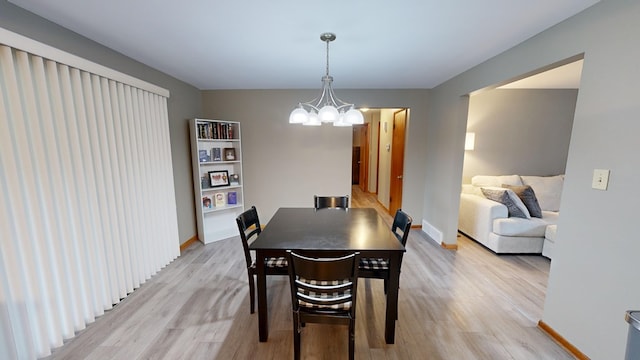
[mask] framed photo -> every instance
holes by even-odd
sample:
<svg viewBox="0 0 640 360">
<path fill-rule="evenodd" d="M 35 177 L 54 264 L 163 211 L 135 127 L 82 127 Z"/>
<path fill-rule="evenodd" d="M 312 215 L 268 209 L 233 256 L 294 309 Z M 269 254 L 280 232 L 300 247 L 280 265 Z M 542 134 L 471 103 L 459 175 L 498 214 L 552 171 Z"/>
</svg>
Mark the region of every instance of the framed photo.
<svg viewBox="0 0 640 360">
<path fill-rule="evenodd" d="M 227 203 L 230 205 L 236 205 L 237 203 L 237 194 L 235 191 L 231 191 L 227 193 Z"/>
<path fill-rule="evenodd" d="M 235 148 L 225 148 L 224 151 L 224 160 L 227 161 L 235 161 L 236 159 L 236 157 Z"/>
<path fill-rule="evenodd" d="M 215 203 L 215 207 L 224 207 L 226 204 L 226 200 L 225 193 L 215 193 L 214 195 Z"/>
<path fill-rule="evenodd" d="M 220 161 L 222 160 L 221 155 L 221 149 L 219 148 L 212 148 L 211 151 L 211 161 Z"/>
<path fill-rule="evenodd" d="M 211 159 L 208 151 L 206 150 L 199 150 L 199 160 L 202 164 L 202 162 L 207 162 L 211 161 Z"/>
<path fill-rule="evenodd" d="M 202 198 L 203 208 L 207 209 L 211 209 L 213 204 L 212 205 L 212 200 L 210 197 L 206 196 L 205 196 Z"/>
<path fill-rule="evenodd" d="M 230 185 L 239 185 L 240 183 L 239 174 L 231 174 L 229 175 L 230 179 Z"/>
<path fill-rule="evenodd" d="M 226 170 L 219 170 L 217 171 L 210 171 L 209 174 L 210 182 L 210 186 L 213 188 L 217 187 L 228 186 L 230 185 L 228 171 Z"/>
</svg>

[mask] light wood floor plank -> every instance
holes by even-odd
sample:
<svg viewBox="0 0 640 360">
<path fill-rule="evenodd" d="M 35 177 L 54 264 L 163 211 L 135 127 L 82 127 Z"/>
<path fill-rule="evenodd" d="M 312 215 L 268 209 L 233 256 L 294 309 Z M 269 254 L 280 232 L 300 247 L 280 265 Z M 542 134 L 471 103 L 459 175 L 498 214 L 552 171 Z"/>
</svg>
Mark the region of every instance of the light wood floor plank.
<svg viewBox="0 0 640 360">
<path fill-rule="evenodd" d="M 389 345 L 384 342 L 385 301 L 382 280 L 360 279 L 358 291 L 356 338 L 356 359 L 573 359 L 570 355 L 537 327 L 537 321 L 541 319 L 550 262 L 541 256 L 497 256 L 478 244 L 462 236 L 457 251 L 446 250 L 425 237 L 419 229 L 412 229 L 401 271 L 399 302 L 399 318 L 396 328 L 396 344 Z M 269 277 L 267 286 L 269 309 L 269 342 L 259 343 L 257 314 L 249 314 L 249 292 L 242 248 L 238 237 L 206 245 L 196 243 L 184 251 L 182 255 L 75 337 L 53 353 L 48 359 L 286 359 L 293 358 L 292 324 L 289 286 L 287 277 Z M 302 354 L 304 359 L 347 359 L 347 332 L 345 327 L 308 324 L 302 333 Z M 392 218 L 373 196 L 362 193 L 354 186 L 352 207 L 376 207 L 390 226 Z"/>
</svg>

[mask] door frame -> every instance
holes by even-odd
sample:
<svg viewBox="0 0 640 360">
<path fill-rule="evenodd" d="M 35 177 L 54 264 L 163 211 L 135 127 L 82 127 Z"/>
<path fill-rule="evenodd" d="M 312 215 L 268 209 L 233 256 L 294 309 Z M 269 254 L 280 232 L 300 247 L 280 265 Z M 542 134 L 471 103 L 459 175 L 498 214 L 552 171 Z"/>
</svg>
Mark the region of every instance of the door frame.
<svg viewBox="0 0 640 360">
<path fill-rule="evenodd" d="M 406 125 L 408 117 L 408 109 L 404 108 L 393 113 L 393 117 L 391 153 L 390 175 L 389 186 L 389 206 L 388 211 L 391 215 L 395 214 L 396 210 L 402 208 L 403 181 L 404 179 L 404 159 L 406 135 Z"/>
</svg>

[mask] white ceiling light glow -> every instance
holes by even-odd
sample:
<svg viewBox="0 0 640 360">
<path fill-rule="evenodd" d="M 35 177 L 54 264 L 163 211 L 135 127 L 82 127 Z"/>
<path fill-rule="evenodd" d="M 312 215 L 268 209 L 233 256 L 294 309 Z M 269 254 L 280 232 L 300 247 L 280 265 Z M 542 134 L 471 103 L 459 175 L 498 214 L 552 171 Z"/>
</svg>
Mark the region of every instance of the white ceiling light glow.
<svg viewBox="0 0 640 360">
<path fill-rule="evenodd" d="M 324 33 L 320 35 L 320 39 L 326 43 L 326 74 L 322 78 L 322 90 L 320 96 L 308 102 L 300 103 L 291 113 L 289 119 L 289 123 L 296 124 L 301 124 L 311 126 L 318 126 L 324 123 L 331 123 L 335 126 L 350 126 L 356 124 L 364 124 L 364 119 L 363 114 L 355 108 L 353 104 L 347 103 L 339 99 L 334 93 L 332 87 L 333 78 L 329 74 L 329 42 L 336 40 L 336 35 L 332 33 Z"/>
</svg>

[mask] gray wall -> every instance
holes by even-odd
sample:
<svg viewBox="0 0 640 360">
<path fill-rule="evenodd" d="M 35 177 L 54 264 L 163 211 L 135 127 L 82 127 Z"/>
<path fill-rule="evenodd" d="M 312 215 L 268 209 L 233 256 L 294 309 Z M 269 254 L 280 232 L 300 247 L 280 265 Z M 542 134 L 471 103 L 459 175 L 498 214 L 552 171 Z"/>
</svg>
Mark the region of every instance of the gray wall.
<svg viewBox="0 0 640 360">
<path fill-rule="evenodd" d="M 195 211 L 191 173 L 191 164 L 189 156 L 189 140 L 187 120 L 200 114 L 201 106 L 200 91 L 196 88 L 122 55 L 114 51 L 9 3 L 4 0 L 0 0 L 0 26 L 6 29 L 100 64 L 165 88 L 172 94 L 168 100 L 168 111 L 170 135 L 178 220 L 180 243 L 185 242 L 195 234 Z"/>
<path fill-rule="evenodd" d="M 288 124 L 288 117 L 291 110 L 301 101 L 312 99 L 318 95 L 319 89 L 311 90 L 212 90 L 203 92 L 203 117 L 215 119 L 225 119 L 242 122 L 243 167 L 245 191 L 245 204 L 257 206 L 262 221 L 266 223 L 280 206 L 311 206 L 313 194 L 351 194 L 351 160 L 352 132 L 350 128 L 337 128 L 327 125 L 320 127 L 310 127 Z M 424 90 L 344 90 L 337 89 L 336 93 L 342 98 L 361 106 L 380 108 L 407 107 L 411 109 L 408 124 L 405 159 L 405 180 L 403 198 L 403 209 L 419 220 L 422 215 L 422 185 L 424 181 L 425 165 L 421 158 L 424 151 L 424 143 L 421 139 L 425 131 L 428 91 Z"/>
<path fill-rule="evenodd" d="M 497 89 L 482 92 L 470 97 L 467 131 L 476 133 L 474 150 L 465 152 L 463 172 L 463 183 L 470 183 L 470 179 L 475 175 L 505 175 L 509 174 L 530 175 L 550 175 L 563 174 L 565 170 L 578 90 L 505 90 Z"/>
<path fill-rule="evenodd" d="M 624 355 L 628 325 L 624 320 L 624 310 L 640 308 L 640 287 L 636 286 L 638 274 L 637 255 L 640 251 L 640 241 L 636 241 L 638 230 L 633 218 L 637 211 L 636 201 L 640 196 L 637 180 L 640 176 L 636 146 L 640 123 L 637 118 L 640 111 L 637 86 L 640 81 L 638 68 L 640 28 L 640 2 L 628 0 L 607 0 L 598 4 L 509 50 L 449 80 L 432 91 L 427 135 L 425 196 L 423 206 L 425 219 L 443 231 L 447 243 L 455 242 L 458 205 L 458 191 L 462 176 L 463 147 L 468 104 L 465 95 L 473 91 L 506 81 L 533 70 L 584 53 L 584 64 L 571 137 L 557 238 L 551 269 L 543 317 L 543 321 L 592 359 L 621 359 Z M 607 192 L 590 188 L 594 168 L 611 169 L 611 175 Z"/>
<path fill-rule="evenodd" d="M 633 199 L 640 199 L 640 190 L 635 183 L 640 176 L 636 146 L 640 123 L 635 119 L 640 110 L 637 89 L 640 78 L 637 62 L 640 52 L 637 41 L 640 36 L 640 2 L 629 0 L 607 0 L 458 76 L 431 90 L 337 90 L 340 97 L 366 107 L 406 107 L 411 109 L 408 130 L 403 207 L 417 219 L 440 232 L 446 244 L 455 242 L 468 106 L 467 94 L 584 52 L 585 60 L 570 144 L 556 251 L 552 263 L 543 320 L 592 359 L 621 359 L 624 353 L 627 325 L 623 319 L 624 310 L 639 307 L 640 290 L 637 286 L 636 254 L 640 252 L 640 242 L 635 240 L 637 229 L 630 216 L 637 212 Z M 307 146 L 318 151 L 311 158 L 320 162 L 330 174 L 343 168 L 341 159 L 335 163 L 322 157 L 332 152 L 313 142 L 314 137 L 328 138 L 335 134 L 328 128 L 307 137 L 304 130 L 278 124 L 286 123 L 290 109 L 297 102 L 315 97 L 318 91 L 204 92 L 202 100 L 197 89 L 163 74 L 0 0 L 0 25 L 5 28 L 164 87 L 170 90 L 169 111 L 173 162 L 181 242 L 196 234 L 186 119 L 198 116 L 225 118 L 242 121 L 248 166 L 254 165 L 262 177 L 247 185 L 248 201 L 254 200 L 268 212 L 280 203 L 279 197 L 264 193 L 275 192 L 270 184 L 284 181 L 292 190 L 291 204 L 307 204 L 309 189 L 298 190 L 298 175 L 313 165 L 301 156 L 291 157 L 289 167 L 283 167 L 281 151 L 299 151 Z M 593 168 L 603 168 L 612 170 L 608 192 L 590 189 Z M 267 150 L 275 143 L 277 152 Z M 199 111 L 204 100 L 204 114 Z"/>
</svg>

